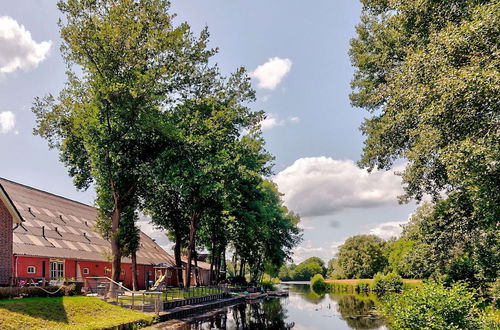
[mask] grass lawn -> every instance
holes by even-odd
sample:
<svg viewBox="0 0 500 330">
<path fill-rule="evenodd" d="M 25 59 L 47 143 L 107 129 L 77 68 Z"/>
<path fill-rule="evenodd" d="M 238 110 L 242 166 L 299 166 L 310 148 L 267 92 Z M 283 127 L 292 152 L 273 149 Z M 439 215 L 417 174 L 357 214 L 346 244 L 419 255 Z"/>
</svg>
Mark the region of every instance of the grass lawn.
<svg viewBox="0 0 500 330">
<path fill-rule="evenodd" d="M 148 324 L 152 322 L 152 317 L 148 315 L 106 303 L 96 298 L 75 296 L 76 297 L 31 298 L 0 300 L 0 329 L 14 329 L 18 330 L 25 329 L 97 329 L 105 327 L 110 327 L 133 321 L 143 321 Z"/>
</svg>

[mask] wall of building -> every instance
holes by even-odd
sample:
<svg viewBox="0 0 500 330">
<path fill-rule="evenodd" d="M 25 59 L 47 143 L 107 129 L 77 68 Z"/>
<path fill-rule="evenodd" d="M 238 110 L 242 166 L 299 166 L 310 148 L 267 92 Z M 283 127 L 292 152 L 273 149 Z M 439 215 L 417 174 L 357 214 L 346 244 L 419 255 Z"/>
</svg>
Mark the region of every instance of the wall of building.
<svg viewBox="0 0 500 330">
<path fill-rule="evenodd" d="M 81 260 L 63 259 L 56 259 L 64 262 L 64 278 L 77 278 L 80 280 L 87 277 L 111 277 L 111 264 L 107 262 Z M 34 278 L 41 279 L 43 276 L 47 281 L 50 280 L 50 261 L 55 259 L 40 257 L 18 256 L 14 256 L 13 260 L 15 273 L 17 278 Z M 139 289 L 145 289 L 148 280 L 155 282 L 155 268 L 151 265 L 137 265 Z M 132 288 L 132 265 L 129 263 L 122 263 L 122 272 L 120 279 L 125 287 Z M 35 273 L 28 273 L 28 267 L 35 267 Z M 175 285 L 173 276 L 168 285 Z M 88 273 L 86 273 L 88 268 Z"/>
<path fill-rule="evenodd" d="M 12 274 L 12 264 L 13 234 L 12 230 L 13 226 L 13 222 L 12 217 L 5 206 L 0 199 L 0 286 L 5 286 L 9 285 L 11 280 Z"/>
</svg>

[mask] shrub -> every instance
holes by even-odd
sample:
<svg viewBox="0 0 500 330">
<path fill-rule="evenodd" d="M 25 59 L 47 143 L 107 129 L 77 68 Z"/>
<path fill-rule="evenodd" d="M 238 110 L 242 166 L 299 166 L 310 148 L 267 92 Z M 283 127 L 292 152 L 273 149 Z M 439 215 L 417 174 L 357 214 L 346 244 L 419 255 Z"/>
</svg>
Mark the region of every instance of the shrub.
<svg viewBox="0 0 500 330">
<path fill-rule="evenodd" d="M 276 289 L 273 282 L 271 281 L 262 281 L 261 283 L 261 287 L 265 290 L 263 291 L 275 291 Z"/>
<path fill-rule="evenodd" d="M 310 286 L 311 286 L 312 289 L 317 292 L 322 292 L 326 291 L 327 287 L 327 282 L 326 284 L 323 277 L 321 274 L 317 274 L 312 277 Z"/>
<path fill-rule="evenodd" d="M 365 281 L 361 280 L 355 286 L 355 290 L 358 292 L 368 292 L 370 289 L 370 283 L 369 281 Z"/>
<path fill-rule="evenodd" d="M 386 296 L 382 301 L 381 306 L 391 328 L 402 329 L 480 329 L 480 324 L 479 302 L 475 296 L 475 292 L 470 290 L 463 282 L 455 283 L 449 288 L 437 283 L 431 282 L 417 288 L 406 291 L 400 294 L 391 294 Z"/>
<path fill-rule="evenodd" d="M 394 292 L 400 292 L 403 287 L 403 282 L 402 277 L 394 273 L 389 273 L 385 276 L 381 273 L 377 273 L 374 278 L 372 286 L 372 290 L 378 292 L 385 292 L 389 291 Z"/>
<path fill-rule="evenodd" d="M 18 297 L 51 297 L 70 296 L 78 294 L 77 287 L 74 283 L 69 285 L 63 285 L 62 287 L 54 286 L 48 286 L 44 288 L 34 286 L 32 287 L 0 287 L 0 299 L 6 299 Z"/>
</svg>

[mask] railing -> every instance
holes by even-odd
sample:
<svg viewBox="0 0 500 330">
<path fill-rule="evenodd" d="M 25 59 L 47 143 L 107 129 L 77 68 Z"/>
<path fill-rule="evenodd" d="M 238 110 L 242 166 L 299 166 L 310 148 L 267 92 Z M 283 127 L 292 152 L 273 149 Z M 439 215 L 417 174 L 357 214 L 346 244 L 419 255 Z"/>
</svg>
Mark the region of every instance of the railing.
<svg viewBox="0 0 500 330">
<path fill-rule="evenodd" d="M 94 296 L 102 299 L 107 302 L 119 305 L 128 308 L 145 312 L 153 312 L 158 315 L 163 309 L 162 296 L 162 292 L 143 292 L 133 291 L 114 281 L 107 277 L 86 277 L 84 289 L 88 296 Z"/>
<path fill-rule="evenodd" d="M 204 286 L 202 287 L 176 288 L 168 288 L 161 290 L 163 300 L 166 301 L 178 299 L 184 299 L 205 296 L 219 294 L 227 292 L 227 288 L 222 286 Z"/>
</svg>

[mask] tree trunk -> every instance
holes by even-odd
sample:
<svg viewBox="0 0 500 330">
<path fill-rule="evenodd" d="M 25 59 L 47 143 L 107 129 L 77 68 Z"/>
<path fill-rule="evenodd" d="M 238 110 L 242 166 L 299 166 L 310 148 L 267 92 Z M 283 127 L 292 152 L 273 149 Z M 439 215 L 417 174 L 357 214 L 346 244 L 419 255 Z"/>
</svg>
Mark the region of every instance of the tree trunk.
<svg viewBox="0 0 500 330">
<path fill-rule="evenodd" d="M 226 248 L 225 246 L 222 253 L 222 258 L 223 266 L 224 278 L 223 276 L 224 280 L 225 280 L 227 276 L 227 270 L 226 253 Z"/>
<path fill-rule="evenodd" d="M 212 232 L 212 240 L 211 245 L 212 243 L 211 250 L 211 255 L 210 266 L 209 281 L 209 285 L 212 285 L 213 283 L 214 260 L 215 256 L 215 239 L 213 231 Z"/>
<path fill-rule="evenodd" d="M 195 269 L 195 280 L 197 288 L 199 285 L 200 287 L 200 276 L 198 266 L 198 256 L 196 250 L 195 251 L 194 249 L 193 254 Z"/>
<path fill-rule="evenodd" d="M 210 262 L 210 266 L 209 281 L 209 285 L 212 285 L 213 283 L 213 275 L 214 267 L 213 269 L 214 261 L 213 251 L 212 254 Z"/>
<path fill-rule="evenodd" d="M 243 276 L 244 266 L 244 260 L 242 259 L 240 259 L 240 263 L 239 276 L 241 277 Z"/>
<path fill-rule="evenodd" d="M 137 291 L 139 289 L 138 286 L 137 267 L 137 262 L 136 251 L 133 251 L 131 254 L 132 268 L 132 285 L 133 291 Z"/>
<path fill-rule="evenodd" d="M 193 211 L 190 222 L 189 241 L 187 261 L 185 276 L 185 285 L 186 287 L 190 287 L 191 281 L 191 272 L 192 252 L 195 247 L 195 243 L 196 221 L 196 213 L 194 212 Z"/>
<path fill-rule="evenodd" d="M 174 230 L 175 238 L 176 242 L 175 240 L 174 254 L 176 266 L 178 286 L 180 287 L 183 286 L 183 276 L 182 267 L 181 250 L 182 246 L 181 235 L 179 230 Z"/>
<path fill-rule="evenodd" d="M 112 257 L 112 281 L 119 282 L 121 270 L 121 254 L 122 256 L 120 244 L 116 236 L 119 228 L 120 217 L 121 215 L 121 210 L 116 199 L 115 200 L 114 206 L 112 214 L 111 240 L 110 238 Z"/>
</svg>

